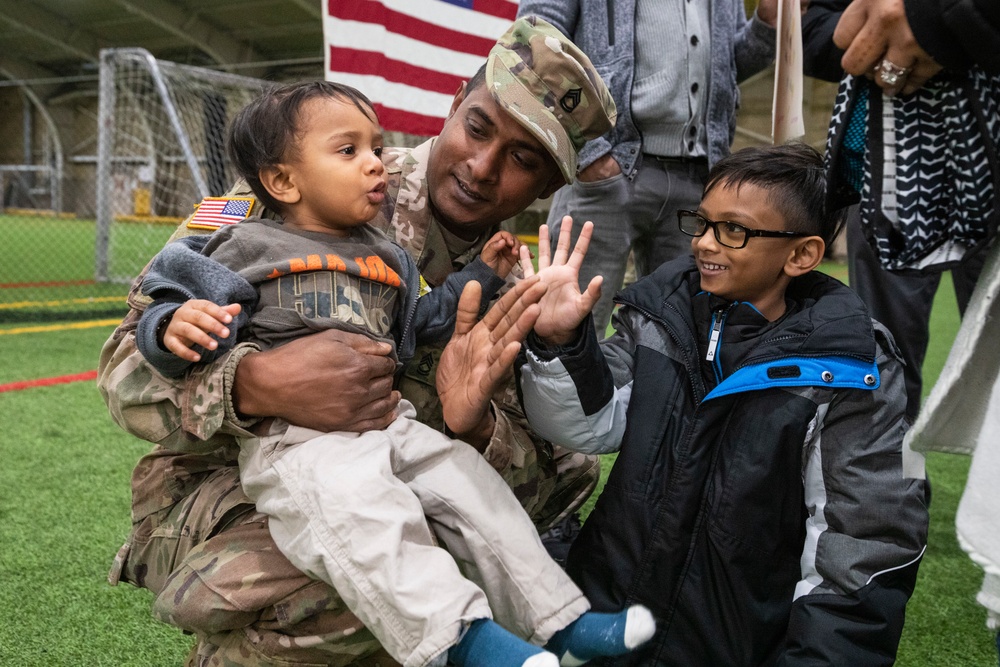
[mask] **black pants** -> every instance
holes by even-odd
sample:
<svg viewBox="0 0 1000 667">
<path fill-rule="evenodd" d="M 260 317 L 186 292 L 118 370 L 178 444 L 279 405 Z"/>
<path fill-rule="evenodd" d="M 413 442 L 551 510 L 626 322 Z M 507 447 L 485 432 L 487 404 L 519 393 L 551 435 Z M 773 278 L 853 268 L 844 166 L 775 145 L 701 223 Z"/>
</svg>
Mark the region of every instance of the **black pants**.
<svg viewBox="0 0 1000 667">
<path fill-rule="evenodd" d="M 900 349 L 905 364 L 904 375 L 907 394 L 907 415 L 913 420 L 919 411 L 922 393 L 922 368 L 929 341 L 929 319 L 934 297 L 940 282 L 940 273 L 912 274 L 893 273 L 882 268 L 874 252 L 864 237 L 857 206 L 852 206 L 848 215 L 847 234 L 849 282 L 870 310 L 872 316 L 888 328 Z M 960 315 L 964 313 L 983 267 L 988 250 L 984 248 L 951 271 Z"/>
</svg>

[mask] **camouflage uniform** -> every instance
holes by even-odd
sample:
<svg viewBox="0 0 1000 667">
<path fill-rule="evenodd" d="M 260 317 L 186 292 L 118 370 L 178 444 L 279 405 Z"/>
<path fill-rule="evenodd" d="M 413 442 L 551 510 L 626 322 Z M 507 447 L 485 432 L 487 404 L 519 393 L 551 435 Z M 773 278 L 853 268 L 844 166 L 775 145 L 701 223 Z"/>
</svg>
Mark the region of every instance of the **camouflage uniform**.
<svg viewBox="0 0 1000 667">
<path fill-rule="evenodd" d="M 143 306 L 142 298 L 134 288 L 128 300 L 133 309 L 102 352 L 100 384 L 117 421 L 135 434 L 162 445 L 141 460 L 133 473 L 133 535 L 121 552 L 112 575 L 159 593 L 153 608 L 157 618 L 201 635 L 199 664 L 227 664 L 226 654 L 234 656 L 229 664 L 252 664 L 280 653 L 283 660 L 313 661 L 318 664 L 352 664 L 369 654 L 391 663 L 365 628 L 346 610 L 334 590 L 297 572 L 276 549 L 267 530 L 266 517 L 256 512 L 240 488 L 233 437 L 250 424 L 240 421 L 226 402 L 235 367 L 232 359 L 195 368 L 180 389 L 151 370 L 134 348 L 134 327 Z M 556 455 L 549 444 L 528 433 L 512 384 L 496 395 L 492 406 L 498 422 L 485 456 L 501 472 L 538 526 L 545 528 L 579 507 L 596 486 L 598 467 L 595 458 L 563 451 Z M 397 204 L 394 215 L 376 221 L 412 252 L 431 287 L 478 255 L 488 234 L 453 261 L 428 207 L 414 210 Z M 423 347 L 406 370 L 399 390 L 418 407 L 421 421 L 443 429 L 440 402 L 433 387 L 440 347 Z M 410 193 L 400 192 L 405 187 L 426 188 L 422 172 L 430 142 L 412 150 L 387 150 L 389 192 L 406 201 Z M 230 195 L 246 196 L 246 185 L 238 185 Z M 255 348 L 242 345 L 235 353 L 240 356 Z"/>
<path fill-rule="evenodd" d="M 329 586 L 301 574 L 275 549 L 266 519 L 240 489 L 235 435 L 248 436 L 256 420 L 242 421 L 232 405 L 231 392 L 238 360 L 258 348 L 244 343 L 213 363 L 197 365 L 180 381 L 168 381 L 153 370 L 136 350 L 135 327 L 148 301 L 139 291 L 142 275 L 133 284 L 127 301 L 132 309 L 101 350 L 98 385 L 113 418 L 125 430 L 157 445 L 138 462 L 132 477 L 132 532 L 117 556 L 108 581 L 126 581 L 155 592 L 154 617 L 199 635 L 187 663 L 191 665 L 388 665 L 395 664 Z M 494 97 L 551 152 L 568 181 L 574 178 L 576 153 L 586 138 L 600 135 L 613 124 L 614 107 L 609 94 L 587 58 L 548 24 L 538 25 L 531 18 L 517 21 L 490 54 L 487 79 Z M 497 424 L 483 456 L 501 473 L 535 523 L 543 531 L 580 507 L 596 487 L 600 469 L 597 458 L 561 451 L 529 432 L 512 383 L 498 391 L 490 406 Z M 430 209 L 425 178 L 432 140 L 413 149 L 385 149 L 389 196 L 374 223 L 410 252 L 429 287 L 435 287 L 449 274 L 473 260 L 496 230 L 488 230 L 468 248 L 452 249 Z M 444 424 L 434 384 L 441 348 L 421 347 L 404 373 L 399 390 L 417 407 L 419 420 L 441 430 Z M 550 101 L 551 90 L 533 90 L 517 74 L 511 80 L 497 63 L 535 76 L 541 66 L 566 94 Z M 502 87 L 516 84 L 546 104 L 546 108 L 527 109 L 523 90 L 516 109 L 509 105 Z M 245 184 L 237 183 L 228 196 L 253 196 Z M 184 222 L 173 236 L 196 233 Z M 268 215 L 256 202 L 249 215 Z"/>
</svg>

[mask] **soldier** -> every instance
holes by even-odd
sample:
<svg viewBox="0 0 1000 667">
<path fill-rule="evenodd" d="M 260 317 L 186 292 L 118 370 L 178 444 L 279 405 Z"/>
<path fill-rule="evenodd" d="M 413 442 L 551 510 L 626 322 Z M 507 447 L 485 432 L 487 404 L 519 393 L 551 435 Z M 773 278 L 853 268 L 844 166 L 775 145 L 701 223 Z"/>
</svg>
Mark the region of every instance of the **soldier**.
<svg viewBox="0 0 1000 667">
<path fill-rule="evenodd" d="M 130 313 L 102 349 L 99 386 L 115 421 L 129 432 L 158 445 L 136 465 L 133 475 L 133 531 L 115 560 L 109 581 L 125 580 L 155 593 L 154 616 L 198 635 L 189 665 L 319 664 L 391 664 L 387 656 L 331 588 L 298 572 L 275 548 L 265 521 L 239 487 L 235 439 L 262 417 L 279 416 L 292 423 L 324 431 L 381 429 L 392 419 L 400 393 L 417 406 L 420 420 L 468 441 L 503 475 L 539 528 L 545 530 L 576 511 L 596 486 L 599 468 L 596 458 L 560 452 L 528 430 L 511 383 L 471 382 L 465 359 L 451 348 L 438 374 L 441 348 L 419 349 L 397 390 L 392 390 L 392 364 L 379 344 L 335 330 L 317 334 L 264 353 L 247 344 L 173 382 L 153 372 L 135 348 L 134 330 L 146 303 L 138 289 L 142 275 L 129 294 Z M 430 289 L 474 258 L 501 223 L 575 178 L 577 152 L 586 140 L 608 131 L 615 117 L 614 103 L 587 57 L 548 24 L 530 17 L 517 21 L 492 52 L 484 68 L 457 92 L 441 135 L 416 148 L 384 150 L 390 192 L 380 217 L 373 221 L 410 252 Z M 195 234 L 203 219 L 196 212 L 174 235 Z M 443 378 L 460 389 L 441 400 L 434 382 Z M 486 88 L 485 67 L 493 68 L 493 78 L 513 84 Z M 226 198 L 250 197 L 245 184 L 237 184 Z M 323 386 L 358 386 L 356 392 L 323 392 Z M 246 215 L 262 213 L 255 201 Z"/>
</svg>

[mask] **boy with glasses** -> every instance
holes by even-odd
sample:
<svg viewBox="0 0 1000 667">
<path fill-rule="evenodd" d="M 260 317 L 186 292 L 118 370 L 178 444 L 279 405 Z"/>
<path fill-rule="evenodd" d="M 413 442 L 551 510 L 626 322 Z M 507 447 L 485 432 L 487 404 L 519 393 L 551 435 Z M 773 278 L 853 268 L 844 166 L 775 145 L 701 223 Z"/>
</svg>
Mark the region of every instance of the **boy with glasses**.
<svg viewBox="0 0 1000 667">
<path fill-rule="evenodd" d="M 596 453 L 619 452 L 606 486 L 569 555 L 567 569 L 598 611 L 641 602 L 652 610 L 658 625 L 653 639 L 619 664 L 756 666 L 777 664 L 892 665 L 928 532 L 923 459 L 903 447 L 906 400 L 900 361 L 886 329 L 872 320 L 854 291 L 816 270 L 840 222 L 824 205 L 826 186 L 820 154 L 803 144 L 746 149 L 721 160 L 710 172 L 699 210 L 679 214 L 679 229 L 690 236 L 693 256 L 670 262 L 620 293 L 615 335 L 598 344 L 588 314 L 599 293 L 599 277 L 581 292 L 576 278 L 590 238 L 591 223 L 585 224 L 574 251 L 564 223 L 553 257 L 540 237 L 539 277 L 548 284 L 540 314 L 518 366 L 519 384 L 531 427 L 578 450 Z"/>
<path fill-rule="evenodd" d="M 679 210 L 677 214 L 680 231 L 688 236 L 700 237 L 711 227 L 717 241 L 724 246 L 735 249 L 739 249 L 745 247 L 750 237 L 772 237 L 776 238 L 789 237 L 803 237 L 809 235 L 804 232 L 756 230 L 732 221 L 713 221 L 706 218 L 695 211 Z"/>
</svg>

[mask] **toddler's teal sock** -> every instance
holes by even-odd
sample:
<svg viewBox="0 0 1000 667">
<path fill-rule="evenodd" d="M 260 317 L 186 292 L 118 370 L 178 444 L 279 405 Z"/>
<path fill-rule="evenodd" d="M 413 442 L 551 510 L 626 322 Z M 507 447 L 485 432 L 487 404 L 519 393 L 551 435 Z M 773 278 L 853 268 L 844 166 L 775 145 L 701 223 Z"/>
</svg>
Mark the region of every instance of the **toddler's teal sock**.
<svg viewBox="0 0 1000 667">
<path fill-rule="evenodd" d="M 610 657 L 623 655 L 651 639 L 655 631 L 655 621 L 650 611 L 642 605 L 635 605 L 617 613 L 607 613 L 587 612 L 566 627 L 555 634 L 545 647 L 559 658 L 561 667 L 576 667 L 598 657 Z"/>
<path fill-rule="evenodd" d="M 448 651 L 448 660 L 458 667 L 558 667 L 558 659 L 552 654 L 519 638 L 490 619 L 478 619 L 472 623 L 460 641 Z"/>
</svg>

